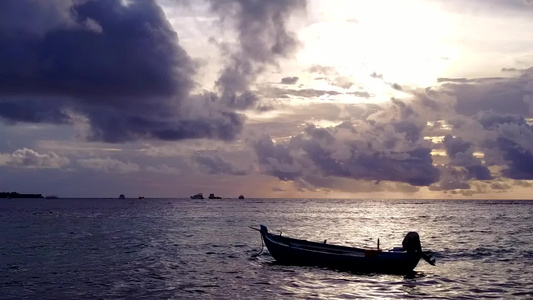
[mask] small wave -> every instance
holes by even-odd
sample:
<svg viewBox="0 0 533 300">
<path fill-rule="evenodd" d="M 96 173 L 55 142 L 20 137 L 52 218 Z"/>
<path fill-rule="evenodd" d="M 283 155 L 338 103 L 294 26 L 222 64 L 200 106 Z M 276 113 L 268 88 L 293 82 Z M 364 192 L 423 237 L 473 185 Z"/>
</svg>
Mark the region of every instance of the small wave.
<svg viewBox="0 0 533 300">
<path fill-rule="evenodd" d="M 479 259 L 483 259 L 489 257 L 493 257 L 496 259 L 509 259 L 509 256 L 516 256 L 516 249 L 512 248 L 496 248 L 482 247 L 478 247 L 474 249 L 461 249 L 447 250 L 441 253 L 438 252 L 433 254 L 436 258 L 441 259 L 458 259 L 467 258 L 475 260 Z"/>
</svg>

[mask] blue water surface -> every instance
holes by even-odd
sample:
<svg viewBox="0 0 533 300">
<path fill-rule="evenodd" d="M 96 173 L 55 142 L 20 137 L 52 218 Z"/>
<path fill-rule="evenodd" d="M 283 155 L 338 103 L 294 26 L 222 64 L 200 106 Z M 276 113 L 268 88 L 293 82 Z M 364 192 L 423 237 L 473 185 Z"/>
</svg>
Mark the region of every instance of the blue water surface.
<svg viewBox="0 0 533 300">
<path fill-rule="evenodd" d="M 0 299 L 365 299 L 481 299 L 486 298 L 533 299 L 533 201 L 371 200 L 327 199 L 220 199 L 214 200 L 159 199 L 0 199 Z M 423 248 L 434 252 L 438 265 L 431 266 L 422 261 L 410 276 L 371 274 L 356 274 L 323 268 L 277 265 L 266 249 L 259 255 L 261 243 L 259 233 L 247 227 L 264 224 L 272 231 L 288 236 L 349 246 L 374 247 L 378 238 L 383 249 L 399 246 L 407 231 L 416 231 L 420 234 Z"/>
</svg>

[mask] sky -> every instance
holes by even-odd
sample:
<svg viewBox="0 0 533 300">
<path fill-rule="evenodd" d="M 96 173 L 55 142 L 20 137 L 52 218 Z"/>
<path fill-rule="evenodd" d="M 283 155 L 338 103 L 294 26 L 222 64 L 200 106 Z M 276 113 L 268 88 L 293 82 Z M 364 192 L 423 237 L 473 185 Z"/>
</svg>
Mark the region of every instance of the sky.
<svg viewBox="0 0 533 300">
<path fill-rule="evenodd" d="M 68 197 L 185 197 L 199 193 L 235 198 L 241 194 L 249 198 L 532 199 L 533 184 L 533 27 L 533 0 L 370 0 L 5 0 L 0 2 L 0 190 Z"/>
</svg>

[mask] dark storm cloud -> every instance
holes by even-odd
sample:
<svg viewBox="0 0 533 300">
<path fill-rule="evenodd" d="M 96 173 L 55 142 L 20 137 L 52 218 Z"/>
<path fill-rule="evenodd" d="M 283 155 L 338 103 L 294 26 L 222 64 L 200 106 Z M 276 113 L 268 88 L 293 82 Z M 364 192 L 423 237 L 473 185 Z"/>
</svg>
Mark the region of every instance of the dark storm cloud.
<svg viewBox="0 0 533 300">
<path fill-rule="evenodd" d="M 253 143 L 253 147 L 257 156 L 259 165 L 261 166 L 263 173 L 277 177 L 282 180 L 294 180 L 301 176 L 302 172 L 301 168 L 295 161 L 289 151 L 288 146 L 274 144 L 272 140 L 267 136 L 263 136 Z"/>
<path fill-rule="evenodd" d="M 473 178 L 479 180 L 488 180 L 493 179 L 488 168 L 482 164 L 481 160 L 473 155 L 472 149 L 473 145 L 471 143 L 463 141 L 463 138 L 455 138 L 450 135 L 446 135 L 443 141 L 443 144 L 450 159 L 450 165 L 455 166 L 463 167 L 468 173 L 467 179 Z"/>
<path fill-rule="evenodd" d="M 511 140 L 501 137 L 497 139 L 497 144 L 500 150 L 502 150 L 504 157 L 508 163 L 506 169 L 502 170 L 502 172 L 506 177 L 514 179 L 533 180 L 533 149 L 525 149 L 517 143 Z"/>
<path fill-rule="evenodd" d="M 2 7 L 0 11 L 0 35 L 34 35 L 41 36 L 50 30 L 62 27 L 76 27 L 81 25 L 75 22 L 69 11 L 72 2 L 71 0 L 49 1 L 27 0 L 6 0 L 1 3 Z"/>
<path fill-rule="evenodd" d="M 4 46 L 0 48 L 0 62 L 2 66 L 0 73 L 0 88 L 3 94 L 36 94 L 84 96 L 134 96 L 173 95 L 179 91 L 185 96 L 192 85 L 189 75 L 194 70 L 190 59 L 182 48 L 178 46 L 176 33 L 172 30 L 159 7 L 152 1 L 135 1 L 124 7 L 119 1 L 88 1 L 72 6 L 70 12 L 72 20 L 79 27 L 53 27 L 41 37 L 32 33 L 30 29 L 25 33 L 23 29 L 11 28 L 9 21 L 2 30 L 1 40 Z M 26 11 L 38 10 L 46 1 L 26 1 Z M 8 8 L 2 10 L 1 18 L 16 18 L 20 16 L 9 10 L 11 0 L 7 0 Z M 95 31 L 81 24 L 85 24 L 89 20 L 101 27 L 101 31 Z M 22 34 L 11 33 L 22 30 Z"/>
<path fill-rule="evenodd" d="M 439 182 L 430 186 L 429 190 L 435 191 L 439 191 L 458 190 L 456 189 L 463 190 L 470 189 L 471 186 L 468 181 L 469 177 L 466 170 L 462 169 L 456 169 L 452 167 L 444 166 L 439 167 L 441 176 Z"/>
<path fill-rule="evenodd" d="M 501 173 L 505 177 L 513 179 L 524 179 L 528 180 L 533 179 L 533 126 L 528 125 L 524 118 L 518 115 L 499 115 L 493 112 L 477 113 L 476 118 L 480 124 L 491 133 L 484 141 L 483 145 L 488 153 L 493 156 L 501 156 L 503 162 L 499 162 L 504 168 Z"/>
<path fill-rule="evenodd" d="M 531 78 L 533 74 L 530 69 L 518 70 L 515 77 L 505 78 L 489 78 L 442 81 L 443 87 L 420 89 L 404 87 L 404 91 L 411 95 L 411 99 L 394 99 L 376 107 L 372 111 L 356 117 L 352 115 L 338 126 L 326 128 L 308 127 L 303 134 L 293 134 L 289 141 L 277 142 L 269 137 L 253 144 L 262 173 L 277 176 L 280 180 L 291 180 L 306 189 L 321 187 L 348 190 L 333 183 L 341 179 L 403 184 L 407 183 L 413 187 L 426 186 L 435 191 L 469 192 L 487 184 L 476 182 L 500 178 L 527 179 L 533 177 L 533 131 L 523 116 L 529 113 L 526 104 L 532 90 Z M 430 151 L 440 148 L 446 150 L 448 158 L 435 165 Z M 446 136 L 442 143 L 432 143 L 424 138 Z M 488 103 L 483 103 L 483 98 L 492 91 L 494 99 Z M 315 66 L 312 71 L 329 72 L 328 68 Z M 507 97 L 520 90 L 519 95 L 507 102 Z M 331 120 L 342 120 L 338 112 Z M 514 110 L 521 111 L 521 114 L 510 114 Z M 490 166 L 500 167 L 489 171 Z M 276 136 L 287 137 L 282 132 Z"/>
<path fill-rule="evenodd" d="M 527 123 L 523 116 L 518 115 L 508 114 L 499 114 L 492 111 L 483 111 L 479 112 L 475 115 L 475 119 L 486 129 L 491 130 L 498 128 L 500 125 L 507 124 L 527 125 Z"/>
<path fill-rule="evenodd" d="M 290 85 L 296 84 L 299 78 L 297 77 L 285 77 L 281 79 L 281 84 L 285 84 Z"/>
<path fill-rule="evenodd" d="M 156 118 L 149 118 L 145 116 L 135 114 L 129 115 L 119 111 L 113 110 L 106 110 L 96 109 L 88 113 L 91 127 L 91 132 L 88 137 L 89 140 L 100 140 L 108 142 L 124 142 L 130 140 L 149 138 L 171 141 L 176 140 L 205 138 L 225 140 L 233 140 L 241 130 L 244 120 L 241 115 L 230 112 L 220 112 L 215 118 L 202 118 L 188 119 L 184 118 L 171 120 L 167 120 Z"/>
<path fill-rule="evenodd" d="M 458 113 L 466 115 L 473 115 L 480 111 L 487 111 L 491 110 L 499 114 L 504 114 L 506 113 L 533 116 L 533 101 L 528 100 L 533 96 L 533 68 L 519 70 L 517 76 L 506 78 L 455 79 L 440 79 L 444 91 L 457 98 L 457 102 L 456 109 Z"/>
<path fill-rule="evenodd" d="M 527 123 L 526 118 L 533 116 L 533 68 L 513 70 L 513 77 L 460 79 L 456 80 L 441 79 L 442 87 L 437 93 L 443 93 L 451 96 L 454 101 L 445 97 L 432 101 L 438 106 L 443 107 L 448 101 L 448 107 L 453 109 L 430 109 L 434 112 L 438 111 L 437 118 L 442 119 L 452 126 L 452 136 L 446 136 L 443 145 L 450 159 L 449 166 L 462 167 L 453 174 L 448 170 L 443 170 L 443 175 L 440 186 L 463 186 L 470 179 L 487 180 L 501 177 L 515 179 L 533 179 L 533 128 Z M 491 166 L 499 166 L 501 171 L 493 174 L 487 169 Z M 483 153 L 483 161 L 472 154 L 475 152 Z M 420 103 L 422 98 L 418 97 L 416 102 Z"/>
<path fill-rule="evenodd" d="M 454 138 L 454 137 L 450 135 L 446 135 L 443 140 L 443 144 L 445 147 L 447 153 L 451 158 L 455 157 L 458 153 L 465 153 L 472 146 L 471 143 L 465 142 L 460 138 Z"/>
<path fill-rule="evenodd" d="M 223 18 L 234 22 L 238 33 L 239 45 L 238 51 L 229 55 L 229 63 L 222 72 L 217 84 L 221 92 L 221 101 L 226 103 L 230 107 L 245 109 L 253 107 L 258 98 L 250 92 L 250 86 L 267 65 L 277 66 L 279 58 L 286 57 L 294 52 L 299 44 L 295 36 L 286 29 L 286 23 L 289 17 L 294 11 L 305 10 L 306 0 L 281 0 L 259 1 L 235 0 L 210 0 L 211 8 Z M 244 106 L 236 107 L 232 104 L 235 98 L 239 97 L 243 94 L 249 94 Z"/>
<path fill-rule="evenodd" d="M 528 124 L 523 116 L 510 114 L 500 114 L 493 111 L 481 111 L 475 114 L 472 126 L 466 126 L 462 123 L 452 123 L 454 135 L 471 137 L 472 143 L 460 137 L 446 136 L 443 142 L 445 148 L 450 159 L 450 166 L 462 166 L 467 173 L 462 177 L 466 180 L 472 178 L 480 180 L 493 179 L 487 167 L 491 166 L 499 166 L 501 170 L 494 176 L 515 179 L 533 179 L 533 127 Z M 483 161 L 473 156 L 473 151 L 478 151 L 484 154 Z"/>
<path fill-rule="evenodd" d="M 245 119 L 228 108 L 207 99 L 209 95 L 191 96 L 190 91 L 194 84 L 192 77 L 195 73 L 195 65 L 184 49 L 179 46 L 177 35 L 166 19 L 160 7 L 153 1 L 129 1 L 124 5 L 121 0 L 98 1 L 31 1 L 5 0 L 0 5 L 0 44 L 0 118 L 9 123 L 24 122 L 73 123 L 72 114 L 84 116 L 90 126 L 89 139 L 110 142 L 120 142 L 137 139 L 154 139 L 175 140 L 194 138 L 234 139 L 241 129 Z M 255 100 L 244 94 L 235 99 L 232 106 L 245 107 Z M 198 100 L 207 105 L 204 112 L 192 113 L 183 107 L 192 107 Z"/>
<path fill-rule="evenodd" d="M 37 123 L 66 124 L 70 121 L 70 117 L 64 113 L 60 107 L 56 105 L 50 105 L 50 102 L 55 102 L 62 102 L 58 99 L 48 99 L 29 97 L 23 97 L 19 98 L 15 97 L 0 97 L 0 117 L 8 124 L 14 124 L 18 122 Z"/>
<path fill-rule="evenodd" d="M 447 165 L 441 167 L 441 181 L 431 189 L 445 190 L 453 188 L 458 189 L 470 188 L 470 180 L 489 180 L 494 178 L 533 179 L 533 130 L 525 118 L 533 116 L 533 68 L 527 69 L 513 69 L 511 77 L 440 79 L 441 87 L 414 94 L 415 98 L 411 106 L 421 105 L 426 107 L 434 120 L 441 120 L 452 126 L 444 131 L 437 128 L 427 128 L 425 134 L 447 135 L 442 144 L 447 153 L 449 160 Z M 484 156 L 480 159 L 473 155 L 477 152 Z M 491 173 L 487 167 L 498 166 Z"/>
<path fill-rule="evenodd" d="M 410 131 L 419 132 L 408 126 L 399 126 L 400 130 L 390 125 L 369 121 L 361 121 L 355 126 L 347 122 L 331 128 L 317 128 L 311 125 L 306 129 L 306 133 L 292 138 L 288 143 L 275 145 L 269 138 L 264 138 L 254 145 L 260 166 L 267 174 L 276 176 L 282 180 L 293 180 L 310 174 L 376 181 L 391 181 L 408 183 L 414 186 L 427 186 L 439 180 L 439 172 L 432 164 L 431 149 L 425 146 L 423 140 L 416 140 L 406 139 Z M 283 169 L 293 172 L 278 172 Z M 410 134 L 414 139 L 418 134 Z"/>
</svg>

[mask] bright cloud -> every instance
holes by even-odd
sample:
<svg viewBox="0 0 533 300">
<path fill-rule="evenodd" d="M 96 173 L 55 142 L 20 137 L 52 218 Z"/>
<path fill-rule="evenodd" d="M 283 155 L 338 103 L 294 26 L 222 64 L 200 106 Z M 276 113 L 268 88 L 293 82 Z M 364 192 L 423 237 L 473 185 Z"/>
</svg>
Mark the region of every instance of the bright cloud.
<svg viewBox="0 0 533 300">
<path fill-rule="evenodd" d="M 66 157 L 62 157 L 52 152 L 47 154 L 41 154 L 31 149 L 24 148 L 17 150 L 11 154 L 0 154 L 0 166 L 4 166 L 16 168 L 20 168 L 53 169 L 57 169 L 61 168 L 70 164 L 70 160 Z"/>
</svg>

